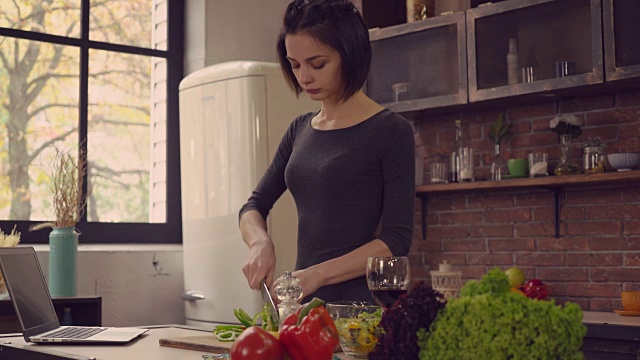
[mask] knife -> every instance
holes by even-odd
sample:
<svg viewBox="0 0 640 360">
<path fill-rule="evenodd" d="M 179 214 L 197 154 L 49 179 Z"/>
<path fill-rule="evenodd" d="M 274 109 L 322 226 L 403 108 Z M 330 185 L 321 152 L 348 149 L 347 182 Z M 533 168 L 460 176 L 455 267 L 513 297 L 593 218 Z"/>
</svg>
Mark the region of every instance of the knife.
<svg viewBox="0 0 640 360">
<path fill-rule="evenodd" d="M 273 321 L 275 325 L 279 325 L 279 314 L 275 304 L 268 288 L 265 280 L 262 280 L 261 285 L 261 292 L 263 301 L 268 304 L 268 307 Z"/>
</svg>

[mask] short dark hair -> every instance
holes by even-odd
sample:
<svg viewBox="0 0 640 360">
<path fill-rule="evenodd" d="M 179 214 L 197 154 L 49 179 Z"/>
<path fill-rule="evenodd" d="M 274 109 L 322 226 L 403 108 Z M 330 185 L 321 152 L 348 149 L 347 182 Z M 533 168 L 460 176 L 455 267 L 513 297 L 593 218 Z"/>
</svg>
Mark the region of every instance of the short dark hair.
<svg viewBox="0 0 640 360">
<path fill-rule="evenodd" d="M 306 33 L 325 45 L 337 51 L 341 58 L 341 79 L 343 87 L 342 101 L 347 100 L 362 88 L 368 75 L 371 63 L 371 48 L 368 30 L 360 13 L 350 0 L 294 0 L 286 8 L 283 21 L 283 25 L 277 38 L 277 50 L 278 60 L 286 81 L 290 88 L 298 95 L 303 91 L 292 70 L 290 62 L 286 59 L 287 53 L 285 43 L 286 36 L 301 33 Z"/>
</svg>

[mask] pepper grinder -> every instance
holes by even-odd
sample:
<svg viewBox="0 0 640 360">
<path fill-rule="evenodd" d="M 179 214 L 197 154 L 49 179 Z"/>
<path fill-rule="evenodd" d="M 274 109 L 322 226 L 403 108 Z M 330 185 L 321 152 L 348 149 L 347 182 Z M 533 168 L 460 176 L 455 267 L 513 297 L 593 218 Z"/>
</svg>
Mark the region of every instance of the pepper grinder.
<svg viewBox="0 0 640 360">
<path fill-rule="evenodd" d="M 280 321 L 280 328 L 287 316 L 297 311 L 301 306 L 298 302 L 303 296 L 302 288 L 299 284 L 299 280 L 297 278 L 293 277 L 291 271 L 285 271 L 285 275 L 279 277 L 276 281 L 276 285 L 274 290 L 276 298 L 279 300 L 278 309 Z"/>
</svg>

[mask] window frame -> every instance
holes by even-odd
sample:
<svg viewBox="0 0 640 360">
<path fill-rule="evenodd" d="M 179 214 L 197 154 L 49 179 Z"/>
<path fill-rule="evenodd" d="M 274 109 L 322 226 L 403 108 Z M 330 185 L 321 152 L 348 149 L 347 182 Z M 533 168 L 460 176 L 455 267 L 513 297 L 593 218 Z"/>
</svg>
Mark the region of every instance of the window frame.
<svg viewBox="0 0 640 360">
<path fill-rule="evenodd" d="M 89 51 L 92 49 L 163 58 L 167 60 L 167 172 L 166 180 L 167 188 L 166 223 L 127 223 L 87 222 L 86 210 L 76 227 L 81 234 L 79 242 L 86 244 L 120 244 L 143 243 L 162 243 L 171 244 L 182 243 L 180 162 L 179 125 L 179 84 L 183 76 L 184 32 L 184 2 L 177 0 L 167 0 L 167 50 L 162 50 L 89 40 L 90 0 L 81 0 L 81 33 L 79 38 L 75 38 L 23 30 L 0 27 L 0 37 L 9 37 L 75 47 L 80 50 L 79 104 L 79 149 L 87 152 L 88 115 Z M 16 231 L 21 232 L 21 244 L 29 245 L 36 244 L 47 244 L 50 231 L 45 229 L 29 232 L 29 227 L 45 221 L 5 220 L 0 218 L 0 227 L 5 233 L 16 227 Z M 87 192 L 87 175 L 84 177 L 83 192 Z"/>
</svg>

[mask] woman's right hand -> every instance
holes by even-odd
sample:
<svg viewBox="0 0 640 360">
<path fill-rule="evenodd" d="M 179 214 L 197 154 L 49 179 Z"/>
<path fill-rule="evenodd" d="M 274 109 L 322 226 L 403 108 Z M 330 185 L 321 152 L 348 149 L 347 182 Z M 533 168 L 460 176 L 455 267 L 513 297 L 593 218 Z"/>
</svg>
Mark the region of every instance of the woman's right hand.
<svg viewBox="0 0 640 360">
<path fill-rule="evenodd" d="M 242 267 L 243 272 L 251 289 L 259 290 L 261 281 L 266 279 L 268 285 L 272 285 L 276 262 L 275 249 L 271 238 L 267 236 L 265 239 L 252 242 L 252 246 L 250 247 L 248 259 Z"/>
</svg>

